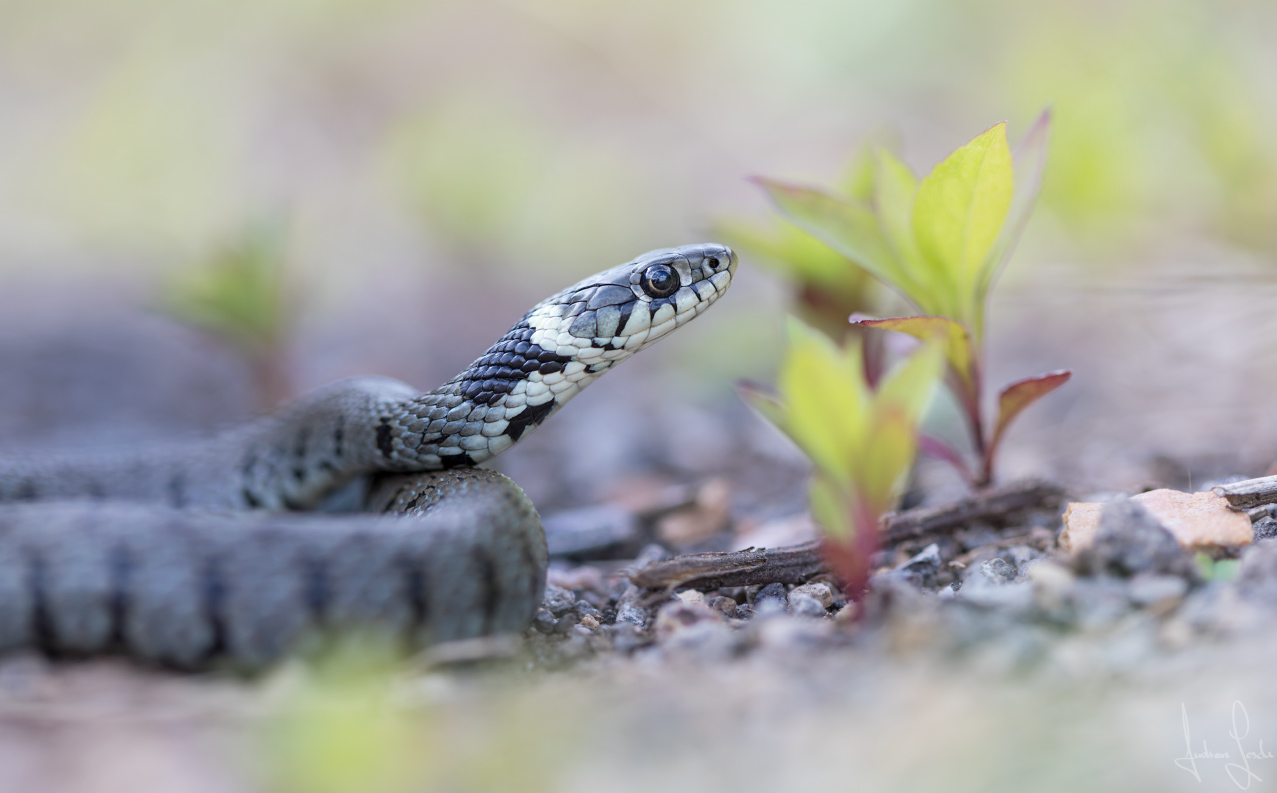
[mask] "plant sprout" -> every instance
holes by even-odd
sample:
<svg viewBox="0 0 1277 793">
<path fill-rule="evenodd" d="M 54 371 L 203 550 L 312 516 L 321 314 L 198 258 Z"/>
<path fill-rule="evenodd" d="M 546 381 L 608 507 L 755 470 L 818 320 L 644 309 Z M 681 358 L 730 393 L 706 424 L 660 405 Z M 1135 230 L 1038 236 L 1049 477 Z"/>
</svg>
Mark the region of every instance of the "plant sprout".
<svg viewBox="0 0 1277 793">
<path fill-rule="evenodd" d="M 875 388 L 866 379 L 860 342 L 854 338 L 842 347 L 797 321 L 791 323 L 789 346 L 778 376 L 778 395 L 746 382 L 738 388 L 743 399 L 793 440 L 810 458 L 816 468 L 810 488 L 810 504 L 814 518 L 825 533 L 824 551 L 830 565 L 851 596 L 860 597 L 868 582 L 871 558 L 880 545 L 879 523 L 883 515 L 895 507 L 918 449 L 918 423 L 928 406 L 944 366 L 942 347 L 929 342 L 889 370 Z"/>
<path fill-rule="evenodd" d="M 284 367 L 292 309 L 286 274 L 286 242 L 282 227 L 277 224 L 258 224 L 246 228 L 240 235 L 217 249 L 200 265 L 186 272 L 169 287 L 165 302 L 168 312 L 180 320 L 202 328 L 234 346 L 250 363 L 261 408 L 269 409 L 290 395 Z"/>
<path fill-rule="evenodd" d="M 956 466 L 974 487 L 992 482 L 996 455 L 1008 425 L 1024 408 L 1067 381 L 1071 373 L 1063 370 L 1023 379 L 1006 386 L 999 394 L 997 419 L 989 432 L 983 414 L 986 309 L 989 292 L 1011 253 L 1032 209 L 1041 183 L 1049 115 L 1044 113 L 1023 141 L 1015 161 L 1020 164 L 1017 178 L 1004 122 L 994 126 L 954 152 L 922 180 L 886 149 L 878 149 L 870 199 L 860 200 L 766 179 L 758 180 L 787 218 L 857 263 L 913 304 L 923 316 L 851 320 L 857 326 L 894 330 L 942 344 L 948 364 L 947 380 L 963 411 L 976 461 L 974 468 L 954 448 L 934 437 L 923 438 L 923 450 Z"/>
</svg>

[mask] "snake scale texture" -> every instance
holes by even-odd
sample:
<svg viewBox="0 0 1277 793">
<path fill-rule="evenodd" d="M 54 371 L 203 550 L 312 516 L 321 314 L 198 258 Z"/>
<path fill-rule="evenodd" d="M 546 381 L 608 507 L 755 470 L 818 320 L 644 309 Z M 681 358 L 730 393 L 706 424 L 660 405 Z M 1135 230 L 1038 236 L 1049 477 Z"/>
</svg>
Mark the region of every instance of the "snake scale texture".
<svg viewBox="0 0 1277 793">
<path fill-rule="evenodd" d="M 379 630 L 413 646 L 523 630 L 541 603 L 548 557 L 540 518 L 521 488 L 500 473 L 475 467 L 519 441 L 601 374 L 699 315 L 726 291 L 736 270 L 736 255 L 723 245 L 700 244 L 656 251 L 586 279 L 537 304 L 481 357 L 445 385 L 425 394 L 391 378 L 363 377 L 336 382 L 303 397 L 276 413 L 205 440 L 111 454 L 69 454 L 47 459 L 0 459 L 0 652 L 25 649 L 72 657 L 109 653 L 176 668 L 259 667 L 339 630 Z"/>
</svg>

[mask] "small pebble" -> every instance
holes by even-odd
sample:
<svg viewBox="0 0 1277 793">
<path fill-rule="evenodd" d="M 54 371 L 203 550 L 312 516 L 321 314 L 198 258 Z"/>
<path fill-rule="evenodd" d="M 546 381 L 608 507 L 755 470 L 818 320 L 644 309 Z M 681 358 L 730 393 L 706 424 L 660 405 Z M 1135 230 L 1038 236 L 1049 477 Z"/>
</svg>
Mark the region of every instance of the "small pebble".
<svg viewBox="0 0 1277 793">
<path fill-rule="evenodd" d="M 817 600 L 823 608 L 828 608 L 832 606 L 835 598 L 832 589 L 828 584 L 822 583 L 810 583 L 795 587 L 789 594 L 792 603 L 792 599 L 796 596 L 808 596 Z"/>
<path fill-rule="evenodd" d="M 556 620 L 553 615 L 548 609 L 542 608 L 535 614 L 533 625 L 536 630 L 543 634 L 550 634 L 554 631 Z"/>
<path fill-rule="evenodd" d="M 817 618 L 826 617 L 826 607 L 814 597 L 805 593 L 796 592 L 790 593 L 789 602 L 791 612 L 795 615 Z"/>
<path fill-rule="evenodd" d="M 1188 582 L 1181 577 L 1161 575 L 1145 575 L 1133 577 L 1128 585 L 1128 596 L 1133 603 L 1161 614 L 1169 613 L 1179 604 L 1187 593 L 1189 588 Z"/>
<path fill-rule="evenodd" d="M 683 603 L 689 605 L 701 605 L 705 604 L 705 598 L 703 593 L 697 590 L 686 590 L 677 594 L 678 599 Z"/>
<path fill-rule="evenodd" d="M 575 595 L 569 590 L 547 583 L 543 600 L 543 606 L 547 609 L 556 617 L 560 617 L 573 610 L 576 604 Z"/>
<path fill-rule="evenodd" d="M 715 596 L 706 603 L 710 608 L 724 613 L 730 617 L 737 609 L 739 604 L 732 598 L 724 596 Z"/>
<path fill-rule="evenodd" d="M 788 608 L 788 594 L 783 584 L 773 583 L 765 586 L 755 595 L 753 605 L 755 612 L 760 614 L 780 612 L 786 612 Z"/>
<path fill-rule="evenodd" d="M 1253 524 L 1253 538 L 1256 542 L 1277 537 L 1277 520 L 1270 516 L 1266 516 Z"/>
<path fill-rule="evenodd" d="M 999 557 L 983 562 L 979 570 L 985 579 L 994 584 L 1005 584 L 1011 582 L 1017 575 L 1016 567 L 1005 559 Z"/>
</svg>

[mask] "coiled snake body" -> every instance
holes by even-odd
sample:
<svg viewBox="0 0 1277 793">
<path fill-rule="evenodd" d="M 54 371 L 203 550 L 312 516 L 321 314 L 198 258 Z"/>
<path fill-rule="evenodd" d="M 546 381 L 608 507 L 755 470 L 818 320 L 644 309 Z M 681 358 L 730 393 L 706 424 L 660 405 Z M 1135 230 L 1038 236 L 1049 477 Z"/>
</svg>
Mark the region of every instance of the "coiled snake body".
<svg viewBox="0 0 1277 793">
<path fill-rule="evenodd" d="M 275 414 L 198 443 L 106 456 L 67 456 L 46 460 L 0 460 L 0 651 L 31 647 L 58 654 L 124 653 L 149 662 L 190 669 L 225 662 L 251 668 L 272 661 L 314 634 L 347 628 L 385 630 L 415 646 L 524 629 L 541 601 L 547 561 L 544 533 L 532 503 L 509 478 L 475 466 L 515 444 L 606 370 L 693 319 L 725 292 L 735 272 L 736 256 L 724 245 L 702 244 L 655 251 L 581 281 L 536 305 L 480 358 L 449 382 L 426 394 L 389 378 L 353 378 L 319 389 Z M 351 500 L 366 514 L 297 514 Z"/>
</svg>

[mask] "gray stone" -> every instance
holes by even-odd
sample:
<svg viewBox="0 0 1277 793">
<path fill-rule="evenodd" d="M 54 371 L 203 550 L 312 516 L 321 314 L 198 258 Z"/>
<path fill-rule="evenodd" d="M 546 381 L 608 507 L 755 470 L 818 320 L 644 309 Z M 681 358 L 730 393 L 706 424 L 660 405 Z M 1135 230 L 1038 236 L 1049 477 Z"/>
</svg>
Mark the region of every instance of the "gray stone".
<svg viewBox="0 0 1277 793">
<path fill-rule="evenodd" d="M 1177 576 L 1142 574 L 1132 578 L 1128 585 L 1128 597 L 1136 605 L 1161 611 L 1169 611 L 1179 604 L 1187 593 L 1189 588 L 1188 581 Z"/>
<path fill-rule="evenodd" d="M 834 594 L 830 586 L 825 583 L 810 583 L 795 587 L 789 594 L 792 603 L 792 599 L 796 596 L 803 595 L 811 597 L 817 600 L 823 608 L 827 609 L 833 606 L 835 599 Z"/>
<path fill-rule="evenodd" d="M 640 523 L 634 514 L 618 506 L 607 504 L 562 512 L 547 517 L 543 520 L 549 552 L 552 557 L 601 558 L 627 549 L 631 551 L 641 538 Z"/>
<path fill-rule="evenodd" d="M 569 590 L 547 583 L 543 600 L 543 607 L 549 611 L 556 618 L 561 617 L 575 609 L 576 603 L 575 595 Z"/>
<path fill-rule="evenodd" d="M 642 608 L 633 603 L 624 603 L 618 606 L 616 618 L 616 624 L 627 623 L 638 628 L 644 628 L 648 619 L 648 611 Z"/>
<path fill-rule="evenodd" d="M 937 574 L 941 571 L 942 562 L 937 544 L 933 543 L 904 563 L 893 570 L 892 574 L 919 588 L 935 588 Z"/>
<path fill-rule="evenodd" d="M 789 602 L 790 610 L 794 615 L 817 618 L 826 616 L 826 607 L 822 605 L 820 601 L 807 593 L 790 593 Z"/>
<path fill-rule="evenodd" d="M 1266 516 L 1254 523 L 1254 539 L 1256 542 L 1277 537 L 1277 520 L 1270 516 Z"/>
<path fill-rule="evenodd" d="M 1074 566 L 1079 572 L 1090 575 L 1109 574 L 1128 577 L 1141 573 L 1156 573 L 1180 576 L 1191 581 L 1199 580 L 1197 569 L 1190 555 L 1183 550 L 1173 536 L 1141 505 L 1129 499 L 1107 503 L 1103 508 L 1100 524 L 1092 545 L 1078 553 L 1074 559 Z"/>
<path fill-rule="evenodd" d="M 1074 608 L 1073 620 L 1078 627 L 1088 631 L 1107 627 L 1115 623 L 1129 613 L 1131 605 L 1125 582 L 1120 579 L 1108 576 L 1079 578 L 1073 591 L 1072 601 Z"/>
<path fill-rule="evenodd" d="M 539 609 L 534 619 L 533 626 L 537 631 L 543 634 L 550 634 L 554 632 L 556 621 L 553 615 L 548 609 L 543 608 Z"/>
<path fill-rule="evenodd" d="M 1017 572 L 1016 566 L 999 556 L 983 563 L 979 569 L 983 577 L 993 584 L 1008 584 L 1016 578 Z"/>
<path fill-rule="evenodd" d="M 765 586 L 755 595 L 753 605 L 755 612 L 760 614 L 778 612 L 786 612 L 789 606 L 787 590 L 783 584 L 773 583 Z"/>
</svg>

